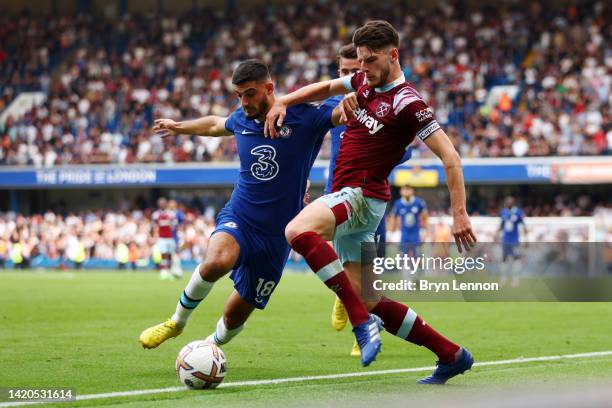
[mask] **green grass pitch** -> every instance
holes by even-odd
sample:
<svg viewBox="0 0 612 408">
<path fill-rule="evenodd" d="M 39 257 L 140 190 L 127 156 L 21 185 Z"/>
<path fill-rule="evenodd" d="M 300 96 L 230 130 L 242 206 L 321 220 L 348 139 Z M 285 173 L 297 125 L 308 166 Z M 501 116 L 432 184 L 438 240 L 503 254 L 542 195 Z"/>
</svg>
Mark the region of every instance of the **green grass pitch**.
<svg viewBox="0 0 612 408">
<path fill-rule="evenodd" d="M 174 359 L 182 346 L 193 340 L 205 338 L 213 330 L 231 286 L 229 279 L 223 279 L 193 314 L 189 325 L 179 338 L 171 340 L 154 350 L 143 350 L 137 341 L 141 330 L 169 318 L 188 277 L 172 282 L 160 281 L 154 273 L 76 272 L 0 272 L 0 387 L 74 387 L 78 395 L 179 386 L 174 371 Z M 293 377 L 428 366 L 434 365 L 435 356 L 425 349 L 399 340 L 387 334 L 383 335 L 383 351 L 371 368 L 361 369 L 358 358 L 349 356 L 353 336 L 349 329 L 339 333 L 331 329 L 330 318 L 333 295 L 311 274 L 289 274 L 285 275 L 265 311 L 256 311 L 241 334 L 231 343 L 223 347 L 228 359 L 228 374 L 224 382 Z M 57 406 L 152 406 L 169 407 L 197 404 L 218 407 L 239 406 L 296 406 L 329 402 L 346 397 L 373 402 L 381 395 L 423 397 L 436 393 L 488 391 L 513 385 L 547 385 L 612 381 L 612 355 L 583 359 L 476 367 L 465 375 L 452 380 L 448 387 L 419 386 L 414 382 L 427 373 L 410 373 L 269 385 L 235 387 L 206 391 L 188 391 L 81 401 Z M 410 305 L 433 327 L 471 350 L 477 362 L 612 350 L 612 303 L 431 303 Z"/>
</svg>

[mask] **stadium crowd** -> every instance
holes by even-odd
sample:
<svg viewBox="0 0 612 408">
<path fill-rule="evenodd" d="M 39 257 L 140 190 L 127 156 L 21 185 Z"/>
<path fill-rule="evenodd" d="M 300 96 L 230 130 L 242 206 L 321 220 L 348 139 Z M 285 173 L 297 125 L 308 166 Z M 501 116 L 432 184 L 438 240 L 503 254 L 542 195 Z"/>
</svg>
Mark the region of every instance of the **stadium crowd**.
<svg viewBox="0 0 612 408">
<path fill-rule="evenodd" d="M 152 219 L 153 209 L 127 211 L 90 211 L 78 214 L 70 213 L 63 215 L 51 211 L 30 216 L 11 213 L 0 213 L 0 260 L 12 259 L 17 255 L 12 252 L 17 245 L 23 259 L 23 266 L 28 265 L 31 260 L 39 256 L 53 260 L 80 262 L 90 258 L 109 260 L 121 259 L 120 251 L 127 249 L 129 262 L 135 264 L 142 260 L 146 266 L 149 259 L 155 260 L 159 255 L 156 248 L 155 226 Z M 182 259 L 202 261 L 207 246 L 208 240 L 214 228 L 214 210 L 199 214 L 188 209 L 185 213 L 185 222 L 178 227 L 178 234 L 180 238 L 181 248 L 179 255 Z"/>
<path fill-rule="evenodd" d="M 159 254 L 156 247 L 155 224 L 152 218 L 155 208 L 123 210 L 99 209 L 79 213 L 48 211 L 28 216 L 11 212 L 0 212 L 0 269 L 4 266 L 6 260 L 22 258 L 22 267 L 30 266 L 31 261 L 39 257 L 51 260 L 60 260 L 60 265 L 81 262 L 87 259 L 120 260 L 123 252 L 131 267 L 148 266 L 150 261 L 159 264 Z M 181 260 L 199 262 L 203 260 L 210 236 L 214 229 L 216 212 L 220 209 L 217 204 L 210 204 L 204 207 L 189 207 L 179 203 L 179 209 L 185 214 L 185 220 L 177 228 L 177 237 L 179 245 L 179 256 Z M 528 205 L 524 207 L 526 216 L 554 216 L 593 215 L 598 222 L 598 240 L 612 243 L 612 205 L 599 203 L 558 199 L 553 206 Z M 450 228 L 446 223 L 424 230 L 424 242 L 444 240 L 451 241 Z M 491 242 L 496 240 L 496 229 L 478 231 L 481 240 Z M 532 236 L 538 242 L 551 229 L 545 225 L 538 230 L 530 227 Z M 388 231 L 387 240 L 398 241 L 397 231 Z M 429 213 L 433 217 L 446 214 L 430 207 Z M 497 216 L 500 208 L 490 208 L 487 215 Z M 579 236 L 583 239 L 587 238 L 583 230 Z"/>
<path fill-rule="evenodd" d="M 0 17 L 0 112 L 20 91 L 39 89 L 47 93 L 47 101 L 18 118 L 9 118 L 0 128 L 0 164 L 47 166 L 82 163 L 182 162 L 238 159 L 233 138 L 181 137 L 163 140 L 149 131 L 155 117 L 190 118 L 208 114 L 227 115 L 238 103 L 231 90 L 231 70 L 239 60 L 256 57 L 268 62 L 279 93 L 288 92 L 308 83 L 335 75 L 337 49 L 347 41 L 364 16 L 389 19 L 400 30 L 402 63 L 407 78 L 415 83 L 435 112 L 463 157 L 578 155 L 610 154 L 612 150 L 611 92 L 611 58 L 609 8 L 606 2 L 586 2 L 555 11 L 536 2 L 519 1 L 471 10 L 442 2 L 431 8 L 416 8 L 395 3 L 355 4 L 328 2 L 296 6 L 262 8 L 251 13 L 205 10 L 178 17 L 126 15 L 116 19 L 82 15 L 66 17 L 37 17 L 24 13 L 20 18 Z M 518 85 L 516 98 L 504 92 L 493 105 L 484 104 L 490 87 L 497 85 Z M 417 147 L 415 157 L 429 155 L 422 145 Z M 321 151 L 321 158 L 329 158 L 329 146 Z"/>
</svg>

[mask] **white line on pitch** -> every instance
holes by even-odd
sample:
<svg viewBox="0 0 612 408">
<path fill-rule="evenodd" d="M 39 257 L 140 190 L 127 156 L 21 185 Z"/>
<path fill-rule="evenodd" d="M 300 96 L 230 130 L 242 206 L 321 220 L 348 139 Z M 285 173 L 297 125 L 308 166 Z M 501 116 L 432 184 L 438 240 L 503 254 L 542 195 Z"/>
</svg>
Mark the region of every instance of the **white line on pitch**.
<svg viewBox="0 0 612 408">
<path fill-rule="evenodd" d="M 368 371 L 312 376 L 295 377 L 261 380 L 239 381 L 226 383 L 222 383 L 218 388 L 224 388 L 244 386 L 269 385 L 275 384 L 349 378 L 356 377 L 374 376 L 429 371 L 434 369 L 433 366 L 422 367 Z M 567 359 L 574 359 L 607 356 L 612 356 L 612 350 L 606 351 L 593 352 L 574 354 L 519 358 L 505 360 L 501 360 L 473 363 L 475 367 L 517 364 L 535 362 L 553 361 Z M 187 387 L 167 387 L 169 388 L 149 389 L 92 394 L 81 395 L 76 397 L 77 401 L 83 400 L 100 399 L 154 394 L 170 392 L 188 391 Z M 2 402 L 0 407 L 7 407 L 36 404 L 35 402 Z"/>
</svg>

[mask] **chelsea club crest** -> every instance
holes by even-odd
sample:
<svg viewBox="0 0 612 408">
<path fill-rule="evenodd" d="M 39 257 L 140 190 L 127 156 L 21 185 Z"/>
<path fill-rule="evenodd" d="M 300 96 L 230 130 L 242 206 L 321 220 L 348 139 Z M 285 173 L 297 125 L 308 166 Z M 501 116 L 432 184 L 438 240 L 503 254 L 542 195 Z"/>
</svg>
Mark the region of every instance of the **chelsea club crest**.
<svg viewBox="0 0 612 408">
<path fill-rule="evenodd" d="M 280 130 L 279 133 L 282 138 L 288 138 L 291 136 L 292 130 L 289 126 L 285 125 L 283 125 Z"/>
</svg>

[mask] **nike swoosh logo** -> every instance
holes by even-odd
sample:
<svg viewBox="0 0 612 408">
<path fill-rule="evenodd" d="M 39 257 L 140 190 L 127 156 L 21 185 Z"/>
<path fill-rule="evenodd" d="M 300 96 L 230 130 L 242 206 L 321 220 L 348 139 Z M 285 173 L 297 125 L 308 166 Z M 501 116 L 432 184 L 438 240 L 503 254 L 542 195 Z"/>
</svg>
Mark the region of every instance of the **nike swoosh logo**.
<svg viewBox="0 0 612 408">
<path fill-rule="evenodd" d="M 248 131 L 246 129 L 242 131 L 242 134 L 253 134 L 256 132 Z"/>
</svg>

